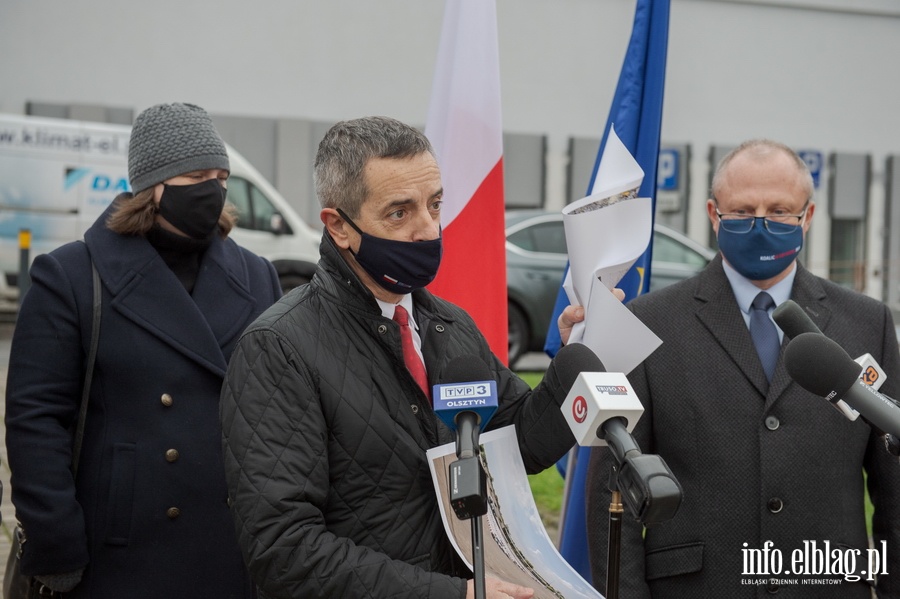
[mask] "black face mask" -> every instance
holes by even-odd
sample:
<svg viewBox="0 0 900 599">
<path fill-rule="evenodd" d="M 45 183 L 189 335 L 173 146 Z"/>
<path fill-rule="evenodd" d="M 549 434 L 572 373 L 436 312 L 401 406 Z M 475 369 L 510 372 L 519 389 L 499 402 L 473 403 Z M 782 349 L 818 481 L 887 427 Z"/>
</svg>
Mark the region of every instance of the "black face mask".
<svg viewBox="0 0 900 599">
<path fill-rule="evenodd" d="M 388 291 L 398 294 L 405 294 L 428 285 L 436 276 L 442 256 L 442 241 L 440 237 L 434 240 L 409 242 L 379 238 L 364 232 L 339 208 L 338 212 L 361 236 L 359 251 L 353 254 L 361 267 L 382 287 Z"/>
<path fill-rule="evenodd" d="M 211 179 L 199 183 L 187 185 L 172 185 L 164 184 L 164 190 L 160 199 L 159 212 L 162 217 L 180 231 L 194 239 L 205 239 L 213 232 L 224 207 L 226 195 L 226 190 L 218 179 Z"/>
</svg>

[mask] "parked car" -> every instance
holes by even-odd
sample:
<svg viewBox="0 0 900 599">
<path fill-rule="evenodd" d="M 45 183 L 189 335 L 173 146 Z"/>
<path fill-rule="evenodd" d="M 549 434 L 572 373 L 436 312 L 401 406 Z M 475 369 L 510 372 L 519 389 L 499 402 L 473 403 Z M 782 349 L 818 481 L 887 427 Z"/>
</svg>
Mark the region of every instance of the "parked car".
<svg viewBox="0 0 900 599">
<path fill-rule="evenodd" d="M 534 210 L 520 210 L 506 212 L 506 241 L 509 343 L 509 361 L 511 366 L 526 352 L 543 350 L 546 334 L 568 260 L 562 213 Z M 654 228 L 650 291 L 661 288 L 696 274 L 714 257 L 715 251 L 666 226 L 656 224 Z"/>
</svg>

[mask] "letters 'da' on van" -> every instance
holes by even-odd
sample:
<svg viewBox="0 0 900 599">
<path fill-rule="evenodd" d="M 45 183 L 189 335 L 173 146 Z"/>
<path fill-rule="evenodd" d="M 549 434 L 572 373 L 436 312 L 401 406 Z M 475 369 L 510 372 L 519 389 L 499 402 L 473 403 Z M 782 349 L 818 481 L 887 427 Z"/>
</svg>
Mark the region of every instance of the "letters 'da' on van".
<svg viewBox="0 0 900 599">
<path fill-rule="evenodd" d="M 17 304 L 20 261 L 20 230 L 30 233 L 29 260 L 72 240 L 78 240 L 119 193 L 130 191 L 127 170 L 127 153 L 131 127 L 71 120 L 0 114 L 0 311 L 14 310 Z M 312 278 L 318 256 L 320 233 L 305 223 L 274 187 L 233 148 L 228 146 L 231 169 L 227 198 L 238 208 L 239 221 L 231 236 L 236 242 L 273 262 L 286 290 Z"/>
</svg>

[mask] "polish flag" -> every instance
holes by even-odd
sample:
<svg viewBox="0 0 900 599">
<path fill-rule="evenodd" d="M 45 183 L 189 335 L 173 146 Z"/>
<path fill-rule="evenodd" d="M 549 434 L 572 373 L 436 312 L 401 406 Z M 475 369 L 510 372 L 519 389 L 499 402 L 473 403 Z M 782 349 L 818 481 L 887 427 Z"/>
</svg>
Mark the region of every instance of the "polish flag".
<svg viewBox="0 0 900 599">
<path fill-rule="evenodd" d="M 496 8 L 494 0 L 447 0 L 445 11 L 425 132 L 434 147 L 441 172 L 444 191 L 442 212 L 443 250 L 442 262 L 436 278 L 428 287 L 431 292 L 463 308 L 471 315 L 489 343 L 493 353 L 506 363 L 508 351 L 502 132 Z"/>
</svg>

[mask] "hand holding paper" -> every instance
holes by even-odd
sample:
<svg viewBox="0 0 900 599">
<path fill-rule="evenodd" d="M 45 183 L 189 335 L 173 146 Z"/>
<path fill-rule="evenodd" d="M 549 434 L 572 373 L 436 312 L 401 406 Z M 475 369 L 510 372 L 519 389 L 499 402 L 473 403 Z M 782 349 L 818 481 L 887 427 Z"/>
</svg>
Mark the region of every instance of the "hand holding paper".
<svg viewBox="0 0 900 599">
<path fill-rule="evenodd" d="M 611 128 L 593 187 L 590 195 L 566 207 L 563 212 L 570 267 L 563 286 L 572 304 L 584 306 L 586 319 L 572 328 L 569 343 L 580 342 L 589 346 L 612 371 L 628 373 L 662 342 L 609 292 L 647 249 L 652 235 L 652 199 L 634 197 L 643 180 L 643 171 Z"/>
</svg>

